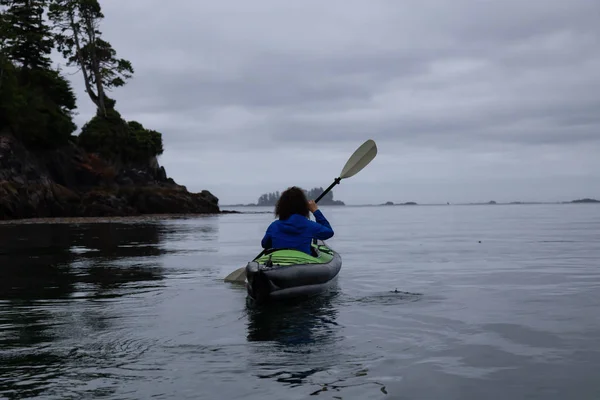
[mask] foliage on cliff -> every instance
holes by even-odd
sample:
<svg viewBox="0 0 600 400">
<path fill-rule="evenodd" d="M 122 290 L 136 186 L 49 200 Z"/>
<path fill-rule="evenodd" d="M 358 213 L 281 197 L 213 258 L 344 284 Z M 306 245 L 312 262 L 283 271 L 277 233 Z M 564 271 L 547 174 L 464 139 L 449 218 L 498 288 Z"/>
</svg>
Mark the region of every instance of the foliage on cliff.
<svg viewBox="0 0 600 400">
<path fill-rule="evenodd" d="M 97 115 L 88 122 L 82 127 L 82 131 L 79 137 L 79 143 L 86 151 L 97 153 L 107 159 L 111 159 L 115 158 L 123 160 L 138 162 L 146 162 L 151 156 L 159 155 L 163 153 L 161 133 L 151 130 L 145 129 L 139 122 L 133 121 L 127 122 L 123 120 L 118 112 L 114 110 L 109 110 L 107 116 Z"/>
<path fill-rule="evenodd" d="M 67 143 L 76 129 L 73 119 L 73 113 L 76 108 L 76 98 L 70 84 L 59 71 L 53 69 L 50 57 L 52 50 L 58 50 L 68 61 L 68 65 L 77 67 L 82 75 L 88 96 L 98 109 L 96 115 L 83 126 L 78 141 L 87 151 L 99 153 L 102 157 L 127 161 L 145 161 L 163 153 L 162 136 L 160 132 L 147 129 L 135 121 L 125 121 L 115 109 L 116 102 L 106 95 L 113 88 L 122 86 L 133 76 L 133 67 L 129 61 L 118 57 L 111 44 L 101 38 L 100 23 L 104 17 L 98 0 L 0 0 L 0 132 L 10 132 L 28 147 L 48 149 L 60 147 Z M 49 17 L 49 21 L 43 18 L 44 14 Z"/>
<path fill-rule="evenodd" d="M 7 7 L 3 11 L 0 17 L 0 128 L 8 129 L 17 137 L 30 147 L 52 148 L 65 144 L 76 127 L 72 120 L 72 112 L 76 107 L 76 99 L 69 82 L 56 71 L 51 69 L 49 55 L 52 49 L 52 41 L 50 31 L 39 16 L 47 2 L 39 0 L 0 0 L 0 5 Z"/>
</svg>

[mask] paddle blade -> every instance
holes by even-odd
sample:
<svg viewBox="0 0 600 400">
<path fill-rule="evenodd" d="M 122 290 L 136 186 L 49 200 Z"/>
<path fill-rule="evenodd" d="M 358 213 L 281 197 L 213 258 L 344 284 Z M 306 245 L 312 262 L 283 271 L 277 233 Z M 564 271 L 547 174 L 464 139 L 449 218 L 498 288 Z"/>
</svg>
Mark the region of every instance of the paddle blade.
<svg viewBox="0 0 600 400">
<path fill-rule="evenodd" d="M 375 157 L 377 153 L 377 148 L 376 144 L 373 140 L 369 139 L 362 144 L 354 153 L 347 162 L 341 172 L 340 177 L 342 179 L 350 177 L 356 174 L 371 162 Z"/>
<path fill-rule="evenodd" d="M 235 283 L 239 283 L 241 284 L 245 283 L 246 278 L 245 273 L 245 268 L 247 267 L 242 267 L 230 273 L 227 277 L 223 278 L 225 282 Z"/>
</svg>

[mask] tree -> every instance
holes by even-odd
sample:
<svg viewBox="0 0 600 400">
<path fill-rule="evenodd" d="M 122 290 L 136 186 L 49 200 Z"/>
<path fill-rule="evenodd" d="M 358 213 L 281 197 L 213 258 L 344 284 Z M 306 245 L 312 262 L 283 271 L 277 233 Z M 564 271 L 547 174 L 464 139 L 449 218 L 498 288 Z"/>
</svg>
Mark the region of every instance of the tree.
<svg viewBox="0 0 600 400">
<path fill-rule="evenodd" d="M 77 66 L 82 73 L 87 94 L 97 107 L 97 114 L 82 127 L 78 142 L 88 151 L 98 153 L 108 159 L 146 163 L 150 158 L 163 153 L 162 136 L 160 132 L 144 128 L 141 124 L 135 121 L 126 122 L 115 108 L 115 101 L 106 95 L 114 88 L 123 86 L 133 74 L 133 67 L 128 60 L 118 58 L 111 44 L 101 38 L 100 23 L 104 17 L 98 0 L 50 0 L 49 17 L 54 24 L 57 47 L 66 59 L 69 66 Z"/>
<path fill-rule="evenodd" d="M 49 57 L 53 44 L 50 30 L 45 24 L 42 17 L 48 0 L 0 0 L 0 6 L 6 7 L 0 15 L 0 90 L 0 127 L 6 128 L 30 147 L 52 148 L 66 143 L 76 127 L 72 120 L 72 112 L 76 107 L 75 96 L 67 80 L 62 77 L 58 71 L 52 70 Z"/>
<path fill-rule="evenodd" d="M 97 153 L 107 160 L 118 160 L 136 163 L 147 163 L 150 158 L 163 153 L 162 133 L 147 129 L 137 121 L 126 122 L 116 110 L 109 110 L 107 116 L 96 115 L 83 126 L 79 138 L 79 143 L 86 151 Z"/>
<path fill-rule="evenodd" d="M 107 109 L 113 109 L 115 102 L 107 97 L 106 92 L 113 88 L 125 85 L 127 79 L 131 78 L 134 71 L 130 61 L 116 57 L 116 52 L 109 43 L 101 39 L 100 22 L 104 17 L 98 0 L 51 0 L 49 11 L 49 17 L 53 22 L 57 31 L 56 38 L 58 49 L 67 60 L 69 66 L 77 65 L 82 73 L 87 93 L 96 106 L 100 115 L 108 116 Z"/>
<path fill-rule="evenodd" d="M 76 99 L 69 82 L 56 71 L 48 70 L 33 70 L 28 77 L 28 83 L 20 87 L 20 98 L 22 102 L 18 103 L 17 111 L 12 119 L 12 127 L 15 134 L 23 140 L 26 145 L 35 148 L 54 148 L 65 144 L 69 140 L 71 133 L 77 129 L 72 120 L 72 112 L 76 107 Z"/>
<path fill-rule="evenodd" d="M 280 197 L 279 191 L 261 195 L 258 200 L 257 205 L 260 206 L 272 206 L 276 204 Z M 333 195 L 333 191 L 329 191 L 320 201 L 320 204 L 325 205 L 345 205 L 345 203 L 338 200 L 334 200 Z M 321 186 L 317 188 L 313 188 L 308 191 L 303 190 L 309 200 L 314 200 L 323 193 L 324 190 Z"/>
<path fill-rule="evenodd" d="M 273 192 L 264 194 L 259 197 L 257 204 L 259 206 L 272 206 L 276 204 L 279 199 L 280 195 L 281 194 L 277 191 L 278 192 Z"/>
<path fill-rule="evenodd" d="M 327 205 L 345 205 L 343 201 L 334 200 L 333 191 L 331 190 L 320 200 L 320 204 Z M 324 192 L 324 190 L 321 186 L 317 188 L 313 188 L 307 192 L 308 199 L 314 200 Z"/>
<path fill-rule="evenodd" d="M 259 206 L 272 206 L 276 204 L 280 197 L 280 192 L 278 191 L 264 194 L 259 197 L 257 204 Z M 333 191 L 331 190 L 320 200 L 320 204 L 325 205 L 345 205 L 344 201 L 334 200 L 333 195 Z M 309 200 L 314 200 L 323 193 L 324 189 L 321 187 L 313 188 L 308 191 L 303 190 Z"/>
<path fill-rule="evenodd" d="M 2 16 L 2 52 L 7 55 L 10 60 L 21 65 L 24 71 L 32 69 L 49 69 L 51 65 L 50 55 L 54 45 L 50 28 L 44 23 L 43 16 L 48 0 L 0 0 L 0 6 L 7 7 Z"/>
<path fill-rule="evenodd" d="M 5 10 L 0 9 L 0 96 L 2 93 L 2 86 L 6 75 L 6 71 L 9 66 L 9 62 L 6 56 L 6 45 L 8 32 L 7 27 L 8 29 Z"/>
<path fill-rule="evenodd" d="M 144 128 L 142 124 L 136 121 L 128 121 L 129 133 L 129 139 L 128 148 L 136 149 L 130 157 L 137 159 L 147 160 L 151 157 L 161 155 L 163 151 L 162 134 L 154 130 Z"/>
</svg>

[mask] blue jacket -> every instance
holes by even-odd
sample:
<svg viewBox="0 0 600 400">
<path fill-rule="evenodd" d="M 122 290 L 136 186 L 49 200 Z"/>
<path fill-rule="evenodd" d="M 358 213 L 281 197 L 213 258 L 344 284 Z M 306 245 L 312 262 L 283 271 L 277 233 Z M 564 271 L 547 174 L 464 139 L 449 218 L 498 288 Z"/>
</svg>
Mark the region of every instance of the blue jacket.
<svg viewBox="0 0 600 400">
<path fill-rule="evenodd" d="M 266 232 L 261 242 L 262 247 L 266 249 L 273 248 L 293 248 L 311 255 L 311 242 L 313 238 L 324 240 L 331 238 L 334 234 L 333 230 L 329 223 L 320 210 L 316 210 L 313 214 L 317 222 L 315 222 L 299 214 L 293 214 L 286 220 L 276 220 L 271 223 Z"/>
</svg>

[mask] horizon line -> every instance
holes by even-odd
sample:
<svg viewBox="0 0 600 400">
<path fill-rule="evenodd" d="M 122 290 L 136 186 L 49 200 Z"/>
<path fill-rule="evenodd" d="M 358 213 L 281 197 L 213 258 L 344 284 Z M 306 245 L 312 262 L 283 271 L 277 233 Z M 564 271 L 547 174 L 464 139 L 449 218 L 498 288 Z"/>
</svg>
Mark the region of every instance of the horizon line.
<svg viewBox="0 0 600 400">
<path fill-rule="evenodd" d="M 580 198 L 582 199 L 555 201 L 516 201 L 500 202 L 496 201 L 480 202 L 458 202 L 454 203 L 450 202 L 440 203 L 428 203 L 408 202 L 388 204 L 384 203 L 363 203 L 339 205 L 331 204 L 332 205 L 323 204 L 323 206 L 340 207 L 346 207 L 383 206 L 391 207 L 396 206 L 437 206 L 460 205 L 524 205 L 547 204 L 595 204 L 600 203 L 600 200 L 593 198 Z M 236 204 L 228 204 L 220 205 L 220 207 L 272 207 L 275 205 L 258 206 L 257 204 L 251 203 L 242 204 L 241 202 Z"/>
</svg>

